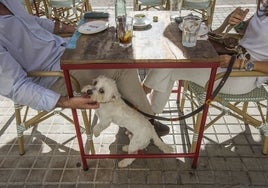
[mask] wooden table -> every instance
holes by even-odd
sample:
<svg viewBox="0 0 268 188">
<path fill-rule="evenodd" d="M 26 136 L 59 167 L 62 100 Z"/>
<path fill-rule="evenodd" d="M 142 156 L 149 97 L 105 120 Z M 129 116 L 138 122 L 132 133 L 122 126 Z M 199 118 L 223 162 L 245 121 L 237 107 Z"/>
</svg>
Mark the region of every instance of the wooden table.
<svg viewBox="0 0 268 188">
<path fill-rule="evenodd" d="M 76 49 L 67 49 L 63 55 L 61 61 L 61 67 L 64 73 L 69 96 L 73 96 L 70 82 L 69 71 L 77 69 L 102 69 L 159 68 L 210 68 L 211 70 L 209 86 L 207 92 L 206 101 L 210 100 L 217 68 L 219 65 L 219 58 L 216 51 L 207 40 L 202 40 L 198 41 L 196 46 L 192 48 L 187 48 L 181 45 L 181 33 L 176 23 L 170 21 L 169 11 L 148 11 L 143 13 L 145 13 L 151 21 L 154 16 L 158 16 L 158 22 L 152 22 L 150 26 L 145 30 L 134 31 L 133 43 L 131 47 L 124 49 L 114 44 L 114 16 L 110 15 L 109 21 L 111 26 L 105 31 L 92 35 L 81 35 L 77 41 Z M 144 158 L 160 158 L 183 157 L 188 157 L 193 158 L 192 168 L 196 168 L 202 138 L 208 110 L 208 105 L 206 105 L 203 111 L 203 116 L 197 141 L 197 146 L 195 152 L 191 153 L 156 154 L 136 154 L 132 155 L 126 154 L 85 154 L 76 110 L 72 110 L 73 117 L 75 122 L 76 132 L 79 144 L 82 161 L 84 170 L 88 169 L 86 159 L 91 158 L 123 158 L 127 157 Z"/>
</svg>

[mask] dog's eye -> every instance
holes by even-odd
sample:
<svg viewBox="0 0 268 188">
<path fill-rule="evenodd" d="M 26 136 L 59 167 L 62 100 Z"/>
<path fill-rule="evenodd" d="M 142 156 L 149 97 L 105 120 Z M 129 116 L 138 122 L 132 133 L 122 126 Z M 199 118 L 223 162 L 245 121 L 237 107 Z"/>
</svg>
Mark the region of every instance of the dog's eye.
<svg viewBox="0 0 268 188">
<path fill-rule="evenodd" d="M 103 94 L 104 93 L 104 89 L 102 88 L 100 88 L 99 91 L 99 93 Z"/>
<path fill-rule="evenodd" d="M 97 81 L 93 81 L 93 85 L 96 86 L 97 85 Z"/>
</svg>

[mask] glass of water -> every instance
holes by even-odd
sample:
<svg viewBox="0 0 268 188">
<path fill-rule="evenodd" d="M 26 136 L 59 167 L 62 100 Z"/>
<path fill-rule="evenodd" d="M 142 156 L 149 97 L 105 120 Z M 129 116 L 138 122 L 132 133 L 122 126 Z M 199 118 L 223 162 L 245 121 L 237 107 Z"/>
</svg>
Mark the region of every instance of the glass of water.
<svg viewBox="0 0 268 188">
<path fill-rule="evenodd" d="M 186 16 L 185 18 L 184 16 L 183 22 L 182 29 L 183 27 L 182 34 L 182 42 L 183 46 L 188 47 L 192 47 L 196 46 L 197 39 L 199 30 L 200 28 L 201 22 L 201 18 L 197 16 Z"/>
</svg>

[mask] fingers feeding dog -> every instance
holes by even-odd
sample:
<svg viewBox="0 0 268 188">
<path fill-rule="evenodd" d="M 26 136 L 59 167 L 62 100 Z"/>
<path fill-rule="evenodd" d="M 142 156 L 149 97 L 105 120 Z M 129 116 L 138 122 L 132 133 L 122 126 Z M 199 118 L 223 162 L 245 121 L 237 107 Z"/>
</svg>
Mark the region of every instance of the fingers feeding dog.
<svg viewBox="0 0 268 188">
<path fill-rule="evenodd" d="M 121 127 L 126 128 L 131 134 L 129 145 L 123 146 L 122 150 L 131 154 L 136 154 L 140 150 L 146 148 L 152 139 L 157 147 L 165 153 L 169 153 L 173 152 L 173 148 L 162 141 L 158 136 L 152 124 L 142 115 L 138 112 L 127 105 L 125 103 L 121 98 L 121 96 L 117 88 L 116 83 L 113 79 L 108 78 L 104 76 L 99 76 L 93 81 L 93 85 L 87 85 L 83 87 L 82 92 L 90 96 L 96 102 L 100 103 L 100 107 L 96 110 L 96 114 L 99 120 L 97 124 L 94 126 L 93 131 L 94 136 L 99 136 L 101 132 L 105 129 L 112 123 L 114 123 Z M 136 159 L 132 158 L 128 158 L 121 160 L 118 164 L 119 167 L 126 167 L 132 163 Z"/>
</svg>

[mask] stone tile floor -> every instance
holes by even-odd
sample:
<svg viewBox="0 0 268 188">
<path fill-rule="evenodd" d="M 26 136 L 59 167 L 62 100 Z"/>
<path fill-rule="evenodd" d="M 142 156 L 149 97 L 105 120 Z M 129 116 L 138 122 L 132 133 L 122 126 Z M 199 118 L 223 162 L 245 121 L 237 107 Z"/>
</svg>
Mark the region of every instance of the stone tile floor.
<svg viewBox="0 0 268 188">
<path fill-rule="evenodd" d="M 79 149 L 74 128 L 70 123 L 57 116 L 52 118 L 25 132 L 25 145 L 26 153 L 22 156 L 18 155 L 18 147 L 16 137 L 13 102 L 0 96 L 0 188 L 57 188 L 66 188 L 71 187 L 81 188 L 85 187 L 90 188 L 173 188 L 177 187 L 188 188 L 227 188 L 231 187 L 238 188 L 263 188 L 268 187 L 268 161 L 267 156 L 261 154 L 262 144 L 262 137 L 258 130 L 252 127 L 246 126 L 240 121 L 227 115 L 222 118 L 205 132 L 198 163 L 197 169 L 191 169 L 192 160 L 188 158 L 156 159 L 137 159 L 130 167 L 121 169 L 117 167 L 118 159 L 100 159 L 88 160 L 89 170 L 85 172 L 81 167 Z M 179 152 L 188 150 L 192 137 L 192 119 L 188 118 L 185 122 L 163 122 L 171 128 L 171 134 L 162 138 L 165 142 L 174 146 Z M 116 125 L 112 125 L 99 137 L 94 139 L 95 146 L 97 153 L 121 153 L 121 146 L 129 140 Z M 227 1 L 219 0 L 216 9 L 214 22 L 215 26 L 236 6 Z M 176 110 L 175 96 L 173 94 L 164 111 Z M 255 1 L 240 1 L 241 5 L 253 9 Z M 158 152 L 154 145 L 150 145 L 145 152 Z M 254 116 L 258 116 L 256 107 L 251 104 L 250 110 Z M 177 113 L 164 113 L 160 116 L 174 117 Z M 210 109 L 209 119 L 215 116 L 215 111 Z M 185 110 L 186 114 L 190 110 L 188 102 Z"/>
</svg>

